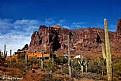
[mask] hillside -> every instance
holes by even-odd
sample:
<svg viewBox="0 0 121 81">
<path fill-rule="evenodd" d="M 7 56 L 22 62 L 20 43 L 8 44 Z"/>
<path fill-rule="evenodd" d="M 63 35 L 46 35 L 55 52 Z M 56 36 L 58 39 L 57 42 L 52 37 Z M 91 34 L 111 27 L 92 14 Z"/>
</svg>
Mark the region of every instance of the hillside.
<svg viewBox="0 0 121 81">
<path fill-rule="evenodd" d="M 104 29 L 100 28 L 90 28 L 92 27 L 85 28 L 81 28 L 73 30 L 71 30 L 61 27 L 57 25 L 52 25 L 54 26 L 49 27 L 42 25 L 44 26 L 40 26 L 38 30 L 33 32 L 32 36 L 31 37 L 31 41 L 29 46 L 29 50 L 28 51 L 46 51 L 56 51 L 56 55 L 59 56 L 64 55 L 62 54 L 67 54 L 67 36 L 69 33 L 70 37 L 70 48 L 74 55 L 81 53 L 79 52 L 82 51 L 83 51 L 83 54 L 87 55 L 91 55 L 91 54 L 95 56 L 96 55 L 101 54 L 101 49 L 100 42 L 104 42 Z M 109 31 L 109 37 L 110 41 L 111 53 L 114 55 L 120 55 L 121 53 L 121 19 L 119 19 L 117 24 L 116 27 L 116 32 L 113 32 Z"/>
</svg>

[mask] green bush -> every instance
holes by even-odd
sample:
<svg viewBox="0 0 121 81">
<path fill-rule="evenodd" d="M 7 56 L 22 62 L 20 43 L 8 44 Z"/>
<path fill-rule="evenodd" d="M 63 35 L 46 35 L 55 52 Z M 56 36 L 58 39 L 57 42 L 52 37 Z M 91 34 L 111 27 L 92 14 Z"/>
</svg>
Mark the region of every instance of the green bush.
<svg viewBox="0 0 121 81">
<path fill-rule="evenodd" d="M 29 59 L 28 61 L 32 66 L 32 64 L 36 64 L 40 61 L 36 60 L 38 59 L 33 57 Z"/>
<path fill-rule="evenodd" d="M 64 64 L 68 62 L 68 59 L 62 56 L 58 57 L 54 60 L 57 64 L 61 65 L 59 64 Z"/>
<path fill-rule="evenodd" d="M 53 72 L 57 70 L 57 65 L 51 60 L 47 61 L 49 62 L 44 63 L 44 69 L 47 71 L 51 71 L 52 69 L 52 73 Z"/>
<path fill-rule="evenodd" d="M 101 58 L 97 58 L 95 59 L 90 59 L 88 63 L 88 70 L 89 72 L 101 74 L 103 70 L 104 74 L 106 74 L 106 70 L 105 61 Z"/>
<path fill-rule="evenodd" d="M 25 53 L 21 53 L 23 54 L 18 54 L 18 57 L 19 61 L 24 60 L 25 60 Z"/>
<path fill-rule="evenodd" d="M 114 58 L 112 63 L 113 69 L 113 77 L 114 77 L 120 78 L 121 74 L 121 57 L 117 57 L 119 58 Z M 114 79 L 115 79 L 116 78 L 114 78 Z"/>
</svg>

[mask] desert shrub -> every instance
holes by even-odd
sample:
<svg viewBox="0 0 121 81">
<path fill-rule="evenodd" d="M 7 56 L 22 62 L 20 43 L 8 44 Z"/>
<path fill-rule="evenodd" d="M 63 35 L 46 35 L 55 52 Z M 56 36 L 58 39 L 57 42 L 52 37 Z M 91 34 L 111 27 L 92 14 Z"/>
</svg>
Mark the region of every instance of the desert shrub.
<svg viewBox="0 0 121 81">
<path fill-rule="evenodd" d="M 15 58 L 11 58 L 11 61 L 12 63 L 16 63 L 16 59 Z"/>
<path fill-rule="evenodd" d="M 99 75 L 92 76 L 97 79 L 101 79 L 106 80 L 107 79 L 106 75 L 107 77 L 106 73 L 107 75 L 106 66 L 105 60 L 104 60 L 101 58 L 97 58 L 95 59 L 90 59 L 88 65 L 88 71 L 94 73 L 101 74 Z M 120 70 L 121 66 L 121 57 L 117 57 L 113 56 L 112 58 L 112 62 L 113 76 L 113 81 L 118 81 L 120 79 L 121 73 L 121 68 Z M 102 76 L 102 72 L 103 70 L 103 74 Z"/>
<path fill-rule="evenodd" d="M 58 66 L 51 60 L 47 61 L 49 62 L 44 63 L 44 69 L 47 71 L 51 71 L 52 69 L 52 72 L 56 71 Z"/>
<path fill-rule="evenodd" d="M 8 65 L 9 66 L 14 66 L 16 63 L 16 59 L 15 58 L 11 58 L 11 65 L 10 63 L 10 59 L 6 59 L 5 61 Z"/>
<path fill-rule="evenodd" d="M 104 60 L 101 58 L 98 58 L 94 59 L 90 59 L 88 63 L 88 70 L 89 72 L 101 74 L 103 71 L 105 75 L 106 73 L 106 69 L 105 60 Z"/>
<path fill-rule="evenodd" d="M 18 54 L 18 59 L 25 59 L 25 53 L 21 53 L 23 54 Z"/>
<path fill-rule="evenodd" d="M 113 77 L 114 77 L 120 78 L 121 74 L 121 57 L 116 57 L 118 58 L 114 58 L 112 63 L 113 69 Z M 113 78 L 115 79 L 117 78 Z"/>
<path fill-rule="evenodd" d="M 3 58 L 0 54 L 0 66 L 3 65 L 4 65 L 5 59 L 6 58 Z"/>
<path fill-rule="evenodd" d="M 64 64 L 68 62 L 68 59 L 62 56 L 61 56 L 59 57 L 58 57 L 54 60 L 56 63 L 57 64 Z"/>
<path fill-rule="evenodd" d="M 68 69 L 68 67 L 63 67 L 62 72 L 66 73 L 64 74 L 69 74 Z"/>
<path fill-rule="evenodd" d="M 37 58 L 31 57 L 33 58 L 31 58 L 27 61 L 32 65 L 33 64 L 37 64 L 38 62 Z"/>
<path fill-rule="evenodd" d="M 78 64 L 78 60 L 81 60 L 79 59 L 78 59 L 74 60 L 76 59 L 71 59 L 71 64 L 72 76 L 74 77 L 80 73 L 81 72 L 80 69 L 81 68 L 79 62 Z"/>
</svg>

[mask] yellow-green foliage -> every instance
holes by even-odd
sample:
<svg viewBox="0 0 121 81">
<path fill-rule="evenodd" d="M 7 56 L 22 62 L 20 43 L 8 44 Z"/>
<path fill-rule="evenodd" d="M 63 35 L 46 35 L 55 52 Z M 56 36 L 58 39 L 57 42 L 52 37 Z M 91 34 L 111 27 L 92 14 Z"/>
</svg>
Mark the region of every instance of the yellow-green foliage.
<svg viewBox="0 0 121 81">
<path fill-rule="evenodd" d="M 51 71 L 52 69 L 52 73 L 53 72 L 57 70 L 57 65 L 51 60 L 47 61 L 49 62 L 44 63 L 44 69 L 47 71 Z"/>
<path fill-rule="evenodd" d="M 121 57 L 116 57 L 118 58 L 114 58 L 112 63 L 113 69 L 113 77 L 119 78 L 121 75 Z"/>
</svg>

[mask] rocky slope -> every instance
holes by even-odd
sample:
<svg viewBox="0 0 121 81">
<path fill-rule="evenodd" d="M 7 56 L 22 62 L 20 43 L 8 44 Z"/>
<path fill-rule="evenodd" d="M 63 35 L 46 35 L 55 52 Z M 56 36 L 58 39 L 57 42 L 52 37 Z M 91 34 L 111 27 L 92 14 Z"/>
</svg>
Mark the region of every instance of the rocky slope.
<svg viewBox="0 0 121 81">
<path fill-rule="evenodd" d="M 86 28 L 82 28 L 73 30 L 68 30 L 70 29 L 63 28 L 57 25 L 54 25 L 50 27 L 44 26 L 40 26 L 38 30 L 38 31 L 33 32 L 32 36 L 31 37 L 31 41 L 29 45 L 29 50 L 27 51 L 56 51 L 57 53 L 57 55 L 62 55 L 63 53 L 67 53 L 67 36 L 69 33 L 70 37 L 70 48 L 74 55 L 77 52 L 75 51 L 79 51 L 81 50 L 86 53 L 90 52 L 91 54 L 96 53 L 101 53 L 101 51 L 100 42 L 104 42 L 104 29 L 98 28 L 89 28 L 91 27 Z M 111 52 L 114 54 L 121 54 L 121 17 L 118 21 L 118 23 L 116 27 L 116 32 L 109 32 L 109 36 L 110 42 Z M 59 52 L 60 51 L 62 52 Z"/>
</svg>

